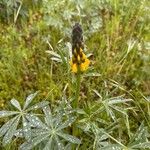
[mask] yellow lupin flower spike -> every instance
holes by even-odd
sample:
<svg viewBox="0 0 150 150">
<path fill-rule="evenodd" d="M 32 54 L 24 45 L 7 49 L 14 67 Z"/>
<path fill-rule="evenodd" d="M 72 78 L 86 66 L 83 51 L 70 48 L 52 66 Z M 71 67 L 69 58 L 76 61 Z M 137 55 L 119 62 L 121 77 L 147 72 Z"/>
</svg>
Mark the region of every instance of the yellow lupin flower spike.
<svg viewBox="0 0 150 150">
<path fill-rule="evenodd" d="M 77 56 L 73 56 L 71 61 L 70 62 L 71 67 L 72 71 L 72 72 L 77 73 L 79 71 L 83 72 L 87 70 L 89 66 L 90 62 L 90 61 L 83 52 L 79 52 L 81 53 L 77 54 Z"/>
<path fill-rule="evenodd" d="M 73 56 L 70 62 L 71 67 L 72 71 L 72 72 L 76 73 L 79 72 L 83 72 L 87 70 L 89 66 L 90 62 L 90 61 L 86 56 L 83 51 L 84 46 L 83 45 L 83 41 L 82 30 L 81 26 L 77 23 L 73 28 L 72 35 L 72 50 Z"/>
</svg>

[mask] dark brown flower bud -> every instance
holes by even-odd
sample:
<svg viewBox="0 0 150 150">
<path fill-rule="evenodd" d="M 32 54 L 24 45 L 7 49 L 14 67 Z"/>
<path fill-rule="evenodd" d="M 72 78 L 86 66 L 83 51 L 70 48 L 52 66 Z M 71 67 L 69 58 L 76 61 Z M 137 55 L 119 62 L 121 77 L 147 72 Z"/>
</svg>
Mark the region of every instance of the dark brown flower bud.
<svg viewBox="0 0 150 150">
<path fill-rule="evenodd" d="M 82 36 L 83 32 L 81 25 L 79 23 L 75 23 L 74 27 L 73 25 L 72 36 L 72 52 L 74 55 L 74 51 L 76 48 L 76 52 L 79 53 L 80 51 L 80 47 L 83 51 L 84 46 L 83 43 L 83 34 Z"/>
</svg>

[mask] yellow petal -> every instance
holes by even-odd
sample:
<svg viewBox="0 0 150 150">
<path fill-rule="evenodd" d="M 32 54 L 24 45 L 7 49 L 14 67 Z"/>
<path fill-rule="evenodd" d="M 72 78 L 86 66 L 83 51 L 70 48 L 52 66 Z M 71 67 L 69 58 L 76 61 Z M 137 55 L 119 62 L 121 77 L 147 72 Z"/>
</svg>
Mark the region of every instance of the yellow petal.
<svg viewBox="0 0 150 150">
<path fill-rule="evenodd" d="M 80 56 L 78 54 L 77 59 L 80 64 Z"/>
<path fill-rule="evenodd" d="M 74 64 L 70 67 L 72 68 L 72 72 L 77 73 L 78 68 L 77 70 L 77 64 Z"/>
<path fill-rule="evenodd" d="M 80 49 L 80 53 L 83 51 L 81 47 Z"/>
<path fill-rule="evenodd" d="M 83 53 L 82 52 L 82 57 L 83 59 L 87 59 L 86 55 Z"/>
<path fill-rule="evenodd" d="M 84 71 L 88 69 L 90 63 L 89 59 L 85 59 L 85 62 L 83 63 L 81 63 L 80 68 L 81 71 Z"/>
</svg>

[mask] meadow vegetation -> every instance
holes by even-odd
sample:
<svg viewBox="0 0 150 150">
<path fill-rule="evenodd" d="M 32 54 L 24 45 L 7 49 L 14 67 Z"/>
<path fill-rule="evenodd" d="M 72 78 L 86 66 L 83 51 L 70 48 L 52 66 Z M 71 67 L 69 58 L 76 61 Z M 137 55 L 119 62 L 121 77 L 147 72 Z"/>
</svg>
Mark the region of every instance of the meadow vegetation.
<svg viewBox="0 0 150 150">
<path fill-rule="evenodd" d="M 26 0 L 1 0 L 0 3 L 0 127 L 0 149 L 9 150 L 14 150 L 19 148 L 24 150 L 31 149 L 57 150 L 62 149 L 69 150 L 73 149 L 86 150 L 146 150 L 150 149 L 150 28 L 149 24 L 150 18 L 150 2 L 147 0 L 86 0 L 82 1 L 78 0 L 34 0 L 30 1 Z M 86 71 L 80 74 L 80 79 L 71 70 L 70 62 L 72 54 L 72 44 L 71 40 L 72 32 L 72 28 L 76 22 L 80 23 L 83 29 L 84 47 L 84 52 L 90 61 L 90 66 Z M 75 98 L 78 102 L 74 105 Z M 80 81 L 80 86 L 76 83 Z"/>
</svg>

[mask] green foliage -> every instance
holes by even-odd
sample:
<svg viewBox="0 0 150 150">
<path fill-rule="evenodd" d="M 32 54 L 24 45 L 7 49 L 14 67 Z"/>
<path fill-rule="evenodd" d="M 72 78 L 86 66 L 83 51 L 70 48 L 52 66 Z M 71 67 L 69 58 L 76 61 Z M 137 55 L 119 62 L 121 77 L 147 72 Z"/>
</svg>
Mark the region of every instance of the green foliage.
<svg viewBox="0 0 150 150">
<path fill-rule="evenodd" d="M 29 9 L 32 5 L 32 9 L 36 8 L 37 6 L 41 4 L 40 0 L 31 0 L 29 3 L 27 0 L 23 1 L 25 0 L 1 0 L 0 5 L 0 13 L 1 11 L 0 16 L 1 20 L 2 20 L 6 23 L 8 23 L 12 22 L 16 23 L 16 22 L 19 16 L 20 17 L 24 19 L 28 17 L 29 13 Z"/>
<path fill-rule="evenodd" d="M 111 134 L 117 129 L 119 130 L 119 122 L 121 122 L 121 117 L 115 118 L 113 123 L 110 121 L 112 113 L 111 113 L 110 118 L 106 117 L 105 113 L 104 113 L 106 105 L 110 105 L 113 108 L 118 111 L 116 104 L 124 104 L 131 101 L 126 99 L 121 99 L 121 97 L 116 98 L 112 98 L 108 100 L 105 106 L 99 104 L 99 103 L 89 108 L 85 108 L 85 110 L 81 109 L 74 110 L 71 105 L 64 96 L 59 105 L 54 107 L 54 111 L 53 115 L 49 106 L 48 107 L 48 102 L 44 101 L 34 105 L 29 106 L 33 99 L 37 93 L 28 96 L 23 107 L 22 108 L 17 100 L 13 99 L 11 101 L 12 105 L 18 110 L 16 111 L 0 111 L 0 117 L 6 117 L 14 115 L 16 116 L 12 118 L 0 128 L 0 136 L 4 136 L 2 143 L 5 145 L 11 142 L 13 137 L 26 139 L 27 141 L 23 143 L 20 147 L 21 150 L 27 149 L 31 149 L 35 147 L 43 145 L 45 149 L 66 149 L 70 150 L 71 147 L 67 145 L 72 143 L 77 144 L 81 144 L 81 148 L 90 144 L 93 149 L 112 149 L 119 150 L 124 149 L 149 148 L 150 144 L 148 140 L 150 135 L 148 131 L 147 127 L 144 126 L 144 123 L 141 124 L 139 128 L 134 134 L 132 133 L 130 140 L 126 146 L 122 143 L 121 139 L 113 137 Z M 82 142 L 77 138 L 65 132 L 75 123 L 78 127 L 81 138 L 85 134 L 87 135 L 87 139 L 92 140 L 88 143 L 83 141 Z M 44 116 L 41 114 L 32 113 L 39 108 L 43 108 Z M 123 111 L 119 111 L 122 115 L 122 119 L 124 120 L 123 115 L 127 115 L 126 113 L 122 113 Z M 111 112 L 111 110 L 108 106 L 106 111 Z M 44 123 L 40 120 L 44 120 Z M 19 129 L 17 128 L 19 123 Z M 70 143 L 66 144 L 66 141 Z M 63 129 L 67 129 L 66 131 Z M 103 116 L 100 115 L 103 114 Z M 116 142 L 116 144 L 113 143 Z"/>
<path fill-rule="evenodd" d="M 79 139 L 71 135 L 64 133 L 63 134 L 63 129 L 66 128 L 72 124 L 75 120 L 75 118 L 73 117 L 69 117 L 69 113 L 67 116 L 63 113 L 57 112 L 59 113 L 54 116 L 52 116 L 50 109 L 47 105 L 43 110 L 45 115 L 45 122 L 44 126 L 41 126 L 41 128 L 36 129 L 32 132 L 33 134 L 33 140 L 32 138 L 31 142 L 26 142 L 22 144 L 20 148 L 24 150 L 27 149 L 31 149 L 38 144 L 42 142 L 46 141 L 44 149 L 65 149 L 64 146 L 63 141 L 59 138 L 66 140 L 64 141 L 68 141 L 72 143 L 79 144 L 81 143 Z M 67 117 L 68 118 L 64 121 L 63 121 L 65 117 Z"/>
<path fill-rule="evenodd" d="M 0 3 L 0 90 L 0 108 L 1 122 L 0 135 L 1 139 L 0 149 L 6 149 L 10 150 L 19 148 L 26 149 L 43 149 L 59 149 L 63 148 L 69 150 L 74 146 L 78 149 L 109 150 L 118 150 L 149 149 L 150 147 L 150 83 L 150 41 L 150 31 L 149 24 L 150 2 L 147 0 L 88 0 L 83 1 L 65 0 L 34 0 L 30 1 L 26 0 L 1 0 Z M 80 22 L 84 30 L 85 52 L 90 60 L 91 64 L 89 69 L 86 73 L 82 74 L 79 101 L 78 109 L 72 109 L 72 104 L 76 87 L 76 76 L 71 74 L 69 62 L 71 55 L 71 29 L 75 22 Z M 30 94 L 36 91 L 40 92 L 36 99 L 37 105 L 31 105 L 32 98 L 37 94 Z M 72 126 L 77 127 L 77 136 L 73 136 Z M 45 101 L 41 102 L 41 98 L 50 102 L 50 109 Z M 34 111 L 34 106 L 42 108 Z M 25 102 L 23 99 L 29 95 Z M 16 96 L 16 100 L 11 98 Z M 24 110 L 26 113 L 21 114 Z M 10 105 L 10 101 L 13 106 Z"/>
<path fill-rule="evenodd" d="M 30 113 L 30 111 L 35 110 L 42 107 L 46 106 L 49 103 L 45 101 L 38 103 L 30 107 L 29 106 L 29 105 L 32 101 L 34 97 L 35 97 L 37 93 L 33 94 L 32 94 L 27 97 L 24 105 L 21 109 L 21 107 L 20 103 L 15 99 L 13 99 L 11 100 L 11 104 L 18 110 L 16 111 L 4 111 L 6 110 L 0 111 L 0 118 L 10 116 L 15 116 L 11 119 L 1 127 L 0 132 L 0 137 L 4 135 L 3 142 L 4 146 L 5 145 L 9 144 L 12 140 L 13 137 L 17 131 L 17 127 L 22 124 L 23 128 L 23 133 L 26 139 L 29 140 L 30 140 L 31 136 L 31 127 L 37 126 L 38 127 L 42 124 L 38 118 L 38 117 L 35 116 L 38 114 Z M 30 120 L 31 126 L 29 123 Z"/>
<path fill-rule="evenodd" d="M 58 112 L 54 115 L 52 115 L 50 108 L 47 101 L 43 101 L 32 106 L 29 106 L 33 99 L 36 95 L 38 93 L 35 93 L 30 95 L 26 98 L 26 100 L 24 105 L 22 109 L 17 100 L 13 99 L 11 101 L 12 105 L 19 111 L 0 111 L 0 117 L 6 117 L 14 115 L 16 115 L 16 116 L 12 118 L 0 128 L 0 136 L 4 136 L 2 142 L 4 145 L 9 144 L 12 140 L 13 136 L 25 138 L 27 141 L 20 146 L 20 149 L 24 150 L 25 149 L 31 149 L 37 145 L 42 142 L 46 145 L 44 149 L 64 149 L 63 143 L 64 143 L 60 138 L 75 144 L 80 144 L 81 142 L 79 139 L 71 135 L 64 133 L 63 130 L 69 126 L 74 122 L 76 118 L 71 115 L 73 112 L 71 108 L 69 110 L 67 106 L 62 108 L 62 104 L 61 107 L 57 107 L 55 111 Z M 45 115 L 44 117 L 45 123 L 41 123 L 43 122 L 36 116 L 41 114 L 36 114 L 32 112 L 37 109 L 39 108 L 43 108 L 43 111 Z M 22 124 L 18 130 L 17 128 L 19 123 L 20 126 Z"/>
</svg>

